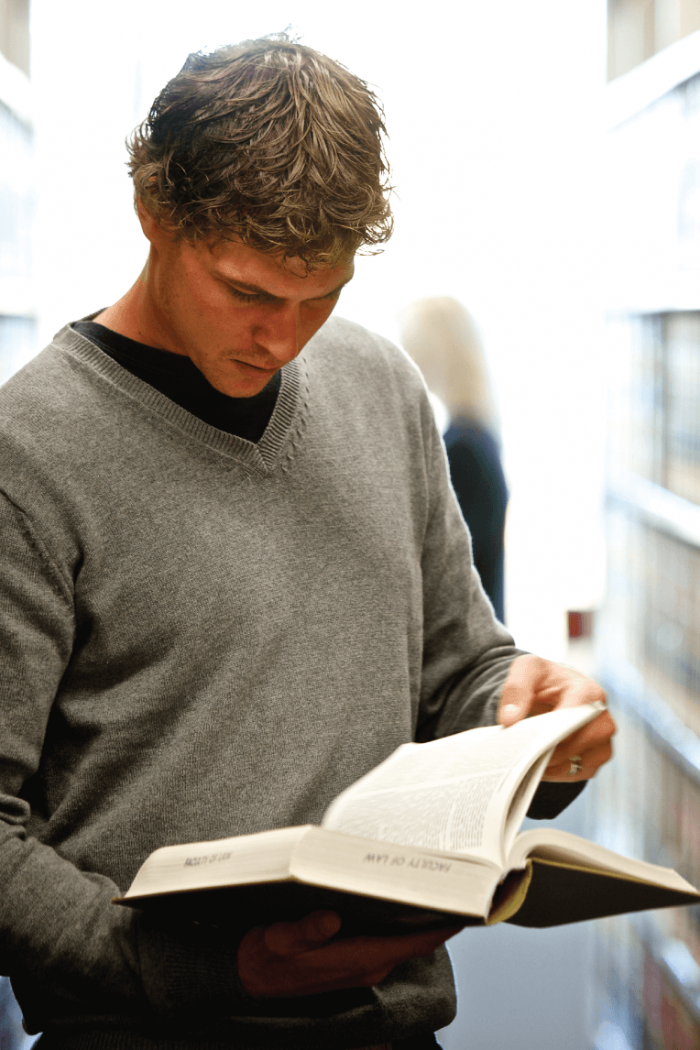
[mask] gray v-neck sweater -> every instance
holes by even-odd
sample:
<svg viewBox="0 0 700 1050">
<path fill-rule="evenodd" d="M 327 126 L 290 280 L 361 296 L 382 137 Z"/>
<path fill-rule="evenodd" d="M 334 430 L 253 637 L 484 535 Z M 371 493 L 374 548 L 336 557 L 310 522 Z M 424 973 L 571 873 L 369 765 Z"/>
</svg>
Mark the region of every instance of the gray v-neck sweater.
<svg viewBox="0 0 700 1050">
<path fill-rule="evenodd" d="M 318 821 L 332 797 L 407 740 L 422 740 L 493 721 L 499 692 L 516 651 L 506 630 L 496 622 L 472 567 L 469 538 L 448 482 L 444 453 L 420 376 L 401 351 L 347 321 L 331 320 L 285 370 L 272 419 L 258 445 L 212 428 L 142 382 L 69 327 L 0 390 L 0 654 L 0 973 L 10 973 L 30 1030 L 52 1032 L 50 1047 L 176 1047 L 195 1037 L 199 1047 L 345 1049 L 435 1029 L 451 1021 L 454 993 L 446 951 L 398 967 L 377 989 L 292 1000 L 252 1001 L 238 984 L 231 933 L 192 924 L 164 925 L 109 903 L 157 846 Z"/>
</svg>

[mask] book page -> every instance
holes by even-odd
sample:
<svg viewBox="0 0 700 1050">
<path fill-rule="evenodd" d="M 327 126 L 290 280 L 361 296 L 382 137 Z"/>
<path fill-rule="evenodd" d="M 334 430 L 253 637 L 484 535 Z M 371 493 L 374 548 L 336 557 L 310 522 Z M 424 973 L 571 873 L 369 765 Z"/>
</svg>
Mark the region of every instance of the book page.
<svg viewBox="0 0 700 1050">
<path fill-rule="evenodd" d="M 517 836 L 511 859 L 514 867 L 519 867 L 529 858 L 534 857 L 553 862 L 616 875 L 645 882 L 681 892 L 697 893 L 696 889 L 672 869 L 621 855 L 598 844 L 556 828 L 543 827 L 524 832 Z"/>
<path fill-rule="evenodd" d="M 327 810 L 321 825 L 335 830 L 389 842 L 467 854 L 504 865 L 505 829 L 510 805 L 530 767 L 535 766 L 540 776 L 544 766 L 536 761 L 557 743 L 600 712 L 592 704 L 525 719 L 506 729 L 501 726 L 483 727 L 425 744 L 403 744 L 389 758 L 338 796 Z M 520 821 L 536 788 L 536 781 L 526 787 L 516 809 Z"/>
</svg>

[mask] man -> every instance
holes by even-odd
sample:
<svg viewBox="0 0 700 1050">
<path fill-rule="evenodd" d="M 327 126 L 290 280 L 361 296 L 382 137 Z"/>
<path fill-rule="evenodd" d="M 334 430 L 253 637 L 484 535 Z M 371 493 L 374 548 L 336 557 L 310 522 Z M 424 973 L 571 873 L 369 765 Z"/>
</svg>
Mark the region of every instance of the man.
<svg viewBox="0 0 700 1050">
<path fill-rule="evenodd" d="M 137 210 L 149 247 L 148 265 L 118 303 L 68 327 L 1 390 L 0 477 L 3 559 L 0 577 L 0 645 L 4 660 L 0 718 L 0 972 L 10 973 L 29 1031 L 43 1031 L 42 1048 L 338 1048 L 435 1046 L 433 1033 L 455 1015 L 454 987 L 443 943 L 454 931 L 391 937 L 343 938 L 341 919 L 328 910 L 250 930 L 244 914 L 221 928 L 151 919 L 110 904 L 154 847 L 317 821 L 332 798 L 401 744 L 601 697 L 601 689 L 575 673 L 518 652 L 494 615 L 472 568 L 469 539 L 447 480 L 443 453 L 422 381 L 401 352 L 351 323 L 329 319 L 359 248 L 385 241 L 391 229 L 379 109 L 367 86 L 339 65 L 281 36 L 193 57 L 162 93 L 130 145 Z M 609 756 L 612 721 L 606 713 L 556 751 L 537 802 L 541 816 L 557 812 Z"/>
</svg>

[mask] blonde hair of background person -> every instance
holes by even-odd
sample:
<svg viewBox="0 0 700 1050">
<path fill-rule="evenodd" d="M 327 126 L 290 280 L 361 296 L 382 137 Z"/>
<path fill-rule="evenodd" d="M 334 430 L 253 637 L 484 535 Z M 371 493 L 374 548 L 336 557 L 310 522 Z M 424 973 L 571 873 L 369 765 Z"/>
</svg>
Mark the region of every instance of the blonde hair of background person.
<svg viewBox="0 0 700 1050">
<path fill-rule="evenodd" d="M 482 341 L 474 319 L 459 301 L 450 297 L 433 297 L 415 301 L 399 313 L 400 335 L 402 344 L 421 371 L 431 392 L 443 402 L 451 419 L 462 418 L 475 422 L 497 434 L 499 429 L 499 419 L 485 361 Z"/>
</svg>

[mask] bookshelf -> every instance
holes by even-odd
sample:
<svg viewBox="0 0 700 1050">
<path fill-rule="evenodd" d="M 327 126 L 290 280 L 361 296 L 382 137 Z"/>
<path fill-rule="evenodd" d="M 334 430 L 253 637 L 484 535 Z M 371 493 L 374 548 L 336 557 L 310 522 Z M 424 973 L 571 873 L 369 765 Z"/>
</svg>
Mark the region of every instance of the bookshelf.
<svg viewBox="0 0 700 1050">
<path fill-rule="evenodd" d="M 593 784 L 591 832 L 602 844 L 676 869 L 700 886 L 700 32 L 693 32 L 611 81 L 607 90 L 606 329 L 609 384 L 608 467 L 605 508 L 608 565 L 606 601 L 596 622 L 595 652 L 598 676 L 606 688 L 619 725 L 615 758 L 604 786 Z M 619 917 L 596 923 L 591 1033 L 595 1050 L 692 1050 L 700 1045 L 700 906 Z M 637 16 L 648 20 L 654 4 L 637 4 Z"/>
</svg>

